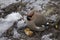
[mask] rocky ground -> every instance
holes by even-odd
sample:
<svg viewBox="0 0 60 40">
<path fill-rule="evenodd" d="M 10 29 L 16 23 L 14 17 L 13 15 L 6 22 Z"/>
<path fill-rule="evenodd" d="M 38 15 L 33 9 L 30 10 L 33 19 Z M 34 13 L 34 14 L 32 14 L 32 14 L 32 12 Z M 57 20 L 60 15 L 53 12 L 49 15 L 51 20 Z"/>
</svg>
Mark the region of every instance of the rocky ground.
<svg viewBox="0 0 60 40">
<path fill-rule="evenodd" d="M 25 0 L 12 0 L 14 1 L 10 0 L 9 1 L 7 0 L 0 0 L 0 40 L 60 40 L 60 0 L 27 0 L 29 1 Z M 46 28 L 47 29 L 41 32 L 32 30 L 31 30 L 33 33 L 33 35 L 31 36 L 26 35 L 26 32 L 25 34 L 24 29 L 28 28 L 26 26 L 25 20 L 22 18 L 27 18 L 23 15 L 30 13 L 32 11 L 30 10 L 35 10 L 40 13 L 44 15 L 46 18 L 47 19 L 48 19 L 46 24 L 44 25 Z M 49 25 L 46 25 L 47 24 Z"/>
</svg>

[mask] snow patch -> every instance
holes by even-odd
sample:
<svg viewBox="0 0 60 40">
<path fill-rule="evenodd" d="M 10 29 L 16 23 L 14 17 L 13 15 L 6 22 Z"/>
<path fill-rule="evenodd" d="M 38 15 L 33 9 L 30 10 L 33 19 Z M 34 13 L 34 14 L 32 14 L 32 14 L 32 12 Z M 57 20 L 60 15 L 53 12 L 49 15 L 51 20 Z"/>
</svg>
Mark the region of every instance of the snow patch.
<svg viewBox="0 0 60 40">
<path fill-rule="evenodd" d="M 13 31 L 14 33 L 13 38 L 19 38 L 20 36 L 20 35 L 15 28 Z"/>
<path fill-rule="evenodd" d="M 3 8 L 13 3 L 16 3 L 22 0 L 17 1 L 15 0 L 0 0 L 0 4 L 1 6 L 0 7 Z"/>
<path fill-rule="evenodd" d="M 14 12 L 10 14 L 5 17 L 5 20 L 4 18 L 0 18 L 0 37 L 2 34 L 3 33 L 7 30 L 13 25 L 16 20 L 17 22 L 19 18 L 20 19 L 22 16 L 18 13 L 14 13 Z"/>
<path fill-rule="evenodd" d="M 0 39 L 1 40 L 7 40 L 7 37 L 3 37 L 1 38 Z"/>
<path fill-rule="evenodd" d="M 26 26 L 27 25 L 24 20 L 20 20 L 22 21 L 18 21 L 17 26 L 17 27 L 21 29 L 22 28 Z"/>
<path fill-rule="evenodd" d="M 17 20 L 22 18 L 23 17 L 19 14 L 21 13 L 16 12 L 12 12 L 12 13 L 7 15 L 6 18 L 7 21 L 17 21 Z"/>
<path fill-rule="evenodd" d="M 52 36 L 52 33 L 48 33 L 50 34 L 44 35 L 42 36 L 41 40 L 53 40 L 49 37 Z"/>
</svg>

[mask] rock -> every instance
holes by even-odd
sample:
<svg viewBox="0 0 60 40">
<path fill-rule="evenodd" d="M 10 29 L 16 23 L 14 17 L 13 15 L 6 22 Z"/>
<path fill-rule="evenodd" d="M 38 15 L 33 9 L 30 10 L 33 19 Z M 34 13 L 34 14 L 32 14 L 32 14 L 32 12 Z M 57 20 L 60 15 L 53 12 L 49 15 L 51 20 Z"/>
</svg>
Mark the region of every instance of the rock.
<svg viewBox="0 0 60 40">
<path fill-rule="evenodd" d="M 26 35 L 31 37 L 33 34 L 33 33 L 29 28 L 25 28 L 27 29 L 24 29 L 24 31 Z"/>
</svg>

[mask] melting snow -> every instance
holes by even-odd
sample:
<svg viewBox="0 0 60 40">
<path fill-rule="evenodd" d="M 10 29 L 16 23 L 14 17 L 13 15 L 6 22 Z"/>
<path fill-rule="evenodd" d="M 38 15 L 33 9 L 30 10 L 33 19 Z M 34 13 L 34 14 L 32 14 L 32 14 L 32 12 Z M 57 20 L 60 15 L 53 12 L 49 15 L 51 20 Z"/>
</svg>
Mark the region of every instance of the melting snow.
<svg viewBox="0 0 60 40">
<path fill-rule="evenodd" d="M 8 15 L 7 15 L 5 19 L 1 18 L 0 19 L 0 37 L 2 34 L 3 33 L 13 25 L 15 21 L 19 21 L 17 20 L 23 17 L 18 13 L 13 13 L 15 12 L 12 13 Z"/>
</svg>

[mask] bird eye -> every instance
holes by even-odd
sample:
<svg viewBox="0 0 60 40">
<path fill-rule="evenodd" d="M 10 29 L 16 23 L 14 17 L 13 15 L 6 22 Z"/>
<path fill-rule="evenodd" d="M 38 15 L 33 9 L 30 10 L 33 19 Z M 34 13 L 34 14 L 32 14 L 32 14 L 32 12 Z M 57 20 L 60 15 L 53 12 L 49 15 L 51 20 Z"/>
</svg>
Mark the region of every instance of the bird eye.
<svg viewBox="0 0 60 40">
<path fill-rule="evenodd" d="M 31 18 L 32 17 L 27 16 L 27 20 L 29 20 L 30 22 Z"/>
</svg>

